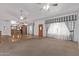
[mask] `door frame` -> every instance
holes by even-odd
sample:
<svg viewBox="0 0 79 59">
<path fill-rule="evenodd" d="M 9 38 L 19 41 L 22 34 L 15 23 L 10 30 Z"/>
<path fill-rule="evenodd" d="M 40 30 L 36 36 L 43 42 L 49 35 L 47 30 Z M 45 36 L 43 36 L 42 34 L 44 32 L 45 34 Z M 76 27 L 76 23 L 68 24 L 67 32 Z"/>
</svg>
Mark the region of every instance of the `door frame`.
<svg viewBox="0 0 79 59">
<path fill-rule="evenodd" d="M 43 37 L 43 24 L 39 24 L 38 27 L 38 35 L 39 37 Z"/>
</svg>

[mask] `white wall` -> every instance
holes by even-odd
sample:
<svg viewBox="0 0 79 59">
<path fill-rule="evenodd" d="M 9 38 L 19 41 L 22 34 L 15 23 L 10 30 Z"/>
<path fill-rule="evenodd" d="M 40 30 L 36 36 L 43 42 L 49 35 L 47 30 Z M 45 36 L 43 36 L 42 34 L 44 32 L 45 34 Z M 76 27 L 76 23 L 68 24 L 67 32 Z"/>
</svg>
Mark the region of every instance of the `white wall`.
<svg viewBox="0 0 79 59">
<path fill-rule="evenodd" d="M 74 41 L 78 42 L 79 44 L 79 11 L 78 13 L 77 22 L 76 20 L 75 25 L 74 36 Z"/>
<path fill-rule="evenodd" d="M 35 21 L 34 26 L 34 35 L 38 36 L 39 29 L 38 25 L 39 27 L 39 24 L 43 24 L 43 36 L 46 36 L 46 32 L 45 25 L 45 21 L 41 20 L 37 20 L 39 21 Z"/>
<path fill-rule="evenodd" d="M 2 35 L 9 35 L 10 37 L 11 33 L 11 25 L 10 21 L 0 21 L 0 31 L 2 31 Z"/>
</svg>

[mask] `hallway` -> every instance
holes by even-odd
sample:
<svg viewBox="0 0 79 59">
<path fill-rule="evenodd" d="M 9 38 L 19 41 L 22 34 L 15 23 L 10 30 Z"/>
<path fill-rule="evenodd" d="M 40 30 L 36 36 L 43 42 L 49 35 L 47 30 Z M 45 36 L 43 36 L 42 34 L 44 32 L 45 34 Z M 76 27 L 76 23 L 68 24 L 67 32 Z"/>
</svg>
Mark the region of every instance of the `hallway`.
<svg viewBox="0 0 79 59">
<path fill-rule="evenodd" d="M 0 55 L 4 55 L 15 56 L 62 56 L 60 55 L 65 56 L 69 55 L 67 56 L 72 55 L 70 56 L 75 55 L 79 55 L 79 49 L 77 43 L 76 43 L 69 41 L 59 40 L 48 38 L 38 38 L 34 39 L 36 38 L 31 38 L 30 40 L 24 39 L 26 40 L 19 40 L 15 42 L 11 43 L 13 42 L 7 43 L 8 42 L 0 43 Z"/>
</svg>

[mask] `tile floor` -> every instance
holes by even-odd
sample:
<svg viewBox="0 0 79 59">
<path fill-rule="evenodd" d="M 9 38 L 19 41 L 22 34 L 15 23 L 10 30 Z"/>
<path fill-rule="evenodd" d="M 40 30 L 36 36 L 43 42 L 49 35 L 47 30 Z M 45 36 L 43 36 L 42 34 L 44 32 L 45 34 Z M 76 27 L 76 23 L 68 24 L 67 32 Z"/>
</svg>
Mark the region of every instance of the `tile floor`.
<svg viewBox="0 0 79 59">
<path fill-rule="evenodd" d="M 79 56 L 79 51 L 78 44 L 74 42 L 70 41 L 59 40 L 55 39 L 47 38 L 34 38 L 28 37 L 30 38 L 26 37 L 28 38 L 21 38 L 23 39 L 12 41 L 14 42 L 10 41 L 13 39 L 10 37 L 9 37 L 5 36 L 7 37 L 2 37 L 0 40 L 0 55 L 3 56 Z"/>
</svg>

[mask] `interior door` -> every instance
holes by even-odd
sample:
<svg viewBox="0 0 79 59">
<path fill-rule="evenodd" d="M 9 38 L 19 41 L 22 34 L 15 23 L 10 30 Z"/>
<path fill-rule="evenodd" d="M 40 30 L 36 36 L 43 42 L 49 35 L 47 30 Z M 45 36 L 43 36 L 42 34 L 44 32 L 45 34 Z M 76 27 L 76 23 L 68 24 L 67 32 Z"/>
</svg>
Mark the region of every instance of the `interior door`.
<svg viewBox="0 0 79 59">
<path fill-rule="evenodd" d="M 23 25 L 21 29 L 22 29 L 22 33 L 23 35 L 27 35 L 27 26 Z"/>
<path fill-rule="evenodd" d="M 43 37 L 43 24 L 39 24 L 39 34 L 38 32 L 39 37 Z"/>
</svg>

